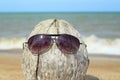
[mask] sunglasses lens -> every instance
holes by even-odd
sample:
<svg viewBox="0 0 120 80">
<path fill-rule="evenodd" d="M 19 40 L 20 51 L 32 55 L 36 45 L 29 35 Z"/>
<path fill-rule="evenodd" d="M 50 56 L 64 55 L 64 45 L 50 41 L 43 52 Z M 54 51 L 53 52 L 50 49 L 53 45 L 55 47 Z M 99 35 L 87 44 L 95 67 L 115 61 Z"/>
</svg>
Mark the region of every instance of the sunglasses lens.
<svg viewBox="0 0 120 80">
<path fill-rule="evenodd" d="M 28 41 L 28 47 L 30 51 L 34 54 L 36 54 L 41 53 L 45 51 L 50 47 L 51 43 L 51 41 L 52 41 L 50 36 L 44 35 L 40 34 L 42 35 L 39 34 L 39 35 L 32 36 Z"/>
<path fill-rule="evenodd" d="M 58 47 L 59 47 L 62 52 L 70 54 L 74 54 L 78 51 L 80 43 L 78 39 L 75 37 L 67 34 L 63 34 L 59 36 L 56 42 Z"/>
</svg>

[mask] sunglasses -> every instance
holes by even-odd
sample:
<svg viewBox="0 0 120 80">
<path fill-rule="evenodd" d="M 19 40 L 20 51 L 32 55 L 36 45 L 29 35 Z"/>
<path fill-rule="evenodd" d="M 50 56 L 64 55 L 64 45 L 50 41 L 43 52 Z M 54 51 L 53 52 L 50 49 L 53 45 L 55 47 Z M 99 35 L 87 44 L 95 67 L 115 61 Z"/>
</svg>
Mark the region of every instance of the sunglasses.
<svg viewBox="0 0 120 80">
<path fill-rule="evenodd" d="M 69 54 L 73 54 L 77 53 L 78 49 L 79 51 L 80 44 L 84 44 L 83 43 L 79 43 L 81 42 L 75 37 L 71 35 L 67 34 L 39 34 L 35 35 L 29 38 L 28 41 L 28 42 L 23 43 L 23 48 L 24 50 L 24 46 L 27 44 L 29 49 L 32 53 L 33 54 L 41 54 L 47 52 L 52 46 L 54 42 L 55 42 L 57 46 L 60 50 L 61 52 Z M 84 45 L 86 46 L 85 43 Z"/>
</svg>

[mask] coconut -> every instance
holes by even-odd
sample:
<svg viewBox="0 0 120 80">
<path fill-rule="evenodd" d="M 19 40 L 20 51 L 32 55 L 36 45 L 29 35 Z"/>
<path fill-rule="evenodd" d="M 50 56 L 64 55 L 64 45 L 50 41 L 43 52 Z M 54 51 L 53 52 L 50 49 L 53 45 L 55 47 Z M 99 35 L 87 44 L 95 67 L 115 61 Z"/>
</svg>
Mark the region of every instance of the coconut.
<svg viewBox="0 0 120 80">
<path fill-rule="evenodd" d="M 34 35 L 39 34 L 67 34 L 72 35 L 78 38 L 80 42 L 80 43 L 84 43 L 82 44 L 80 44 L 79 50 L 74 54 L 66 54 L 59 50 L 55 42 L 52 46 L 48 51 L 42 54 L 34 55 L 32 53 L 28 48 L 28 46 L 26 45 L 23 50 L 23 56 L 22 61 L 23 71 L 25 75 L 26 80 L 84 80 L 85 78 L 89 63 L 88 54 L 86 47 L 86 46 L 83 41 L 80 34 L 72 25 L 67 22 L 63 20 L 54 19 L 51 19 L 43 21 L 39 23 L 38 23 L 32 31 L 28 38 L 28 39 Z"/>
</svg>

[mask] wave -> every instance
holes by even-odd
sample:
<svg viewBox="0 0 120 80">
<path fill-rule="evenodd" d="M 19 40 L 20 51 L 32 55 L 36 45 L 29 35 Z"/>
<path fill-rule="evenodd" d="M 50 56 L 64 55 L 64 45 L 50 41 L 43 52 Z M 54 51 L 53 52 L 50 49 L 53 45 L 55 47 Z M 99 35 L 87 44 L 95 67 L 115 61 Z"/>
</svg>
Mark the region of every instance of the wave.
<svg viewBox="0 0 120 80">
<path fill-rule="evenodd" d="M 0 50 L 14 49 L 22 49 L 22 46 L 23 42 L 27 41 L 26 40 L 26 38 L 0 38 Z"/>
<path fill-rule="evenodd" d="M 82 37 L 84 41 L 87 45 L 87 47 L 88 53 L 93 54 L 91 53 L 96 54 L 105 54 L 116 55 L 120 55 L 120 38 L 112 40 L 110 39 L 100 38 L 94 35 L 92 35 L 88 37 L 82 36 L 84 37 Z M 22 49 L 22 46 L 23 42 L 27 41 L 26 40 L 26 38 L 0 38 L 0 50 L 16 49 Z"/>
<path fill-rule="evenodd" d="M 83 37 L 83 39 L 87 45 L 88 51 L 89 53 L 93 53 L 106 54 L 116 55 L 120 55 L 120 38 L 114 39 L 114 40 L 102 38 L 99 38 L 94 35 L 92 35 L 88 37 Z"/>
</svg>

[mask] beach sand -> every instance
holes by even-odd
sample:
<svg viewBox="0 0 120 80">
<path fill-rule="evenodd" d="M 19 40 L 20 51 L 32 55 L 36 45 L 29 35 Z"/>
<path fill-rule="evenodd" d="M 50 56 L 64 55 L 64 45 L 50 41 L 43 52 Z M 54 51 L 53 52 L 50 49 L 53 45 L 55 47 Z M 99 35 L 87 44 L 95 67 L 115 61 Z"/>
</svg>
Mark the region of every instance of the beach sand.
<svg viewBox="0 0 120 80">
<path fill-rule="evenodd" d="M 86 75 L 87 80 L 120 80 L 120 60 L 107 58 L 97 58 L 91 57 L 90 59 L 90 63 L 87 73 L 87 77 Z M 21 55 L 23 54 L 10 54 L 12 53 L 16 53 L 16 51 L 11 51 L 13 52 L 7 51 L 0 51 L 0 80 L 25 80 L 25 78 L 22 71 L 21 60 Z"/>
</svg>

